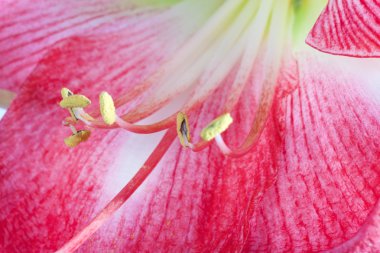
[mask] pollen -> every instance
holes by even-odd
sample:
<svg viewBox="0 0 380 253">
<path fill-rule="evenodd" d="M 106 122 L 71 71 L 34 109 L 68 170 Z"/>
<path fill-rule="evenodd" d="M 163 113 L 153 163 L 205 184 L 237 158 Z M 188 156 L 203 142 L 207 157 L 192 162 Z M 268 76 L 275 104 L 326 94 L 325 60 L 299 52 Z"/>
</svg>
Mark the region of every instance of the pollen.
<svg viewBox="0 0 380 253">
<path fill-rule="evenodd" d="M 61 100 L 60 105 L 63 108 L 83 108 L 89 105 L 91 102 L 88 98 L 82 95 L 71 95 L 66 97 Z"/>
<path fill-rule="evenodd" d="M 222 115 L 215 119 L 209 124 L 201 131 L 201 138 L 205 140 L 205 141 L 209 141 L 216 137 L 218 135 L 225 131 L 233 121 L 233 120 L 229 113 L 227 113 Z"/>
<path fill-rule="evenodd" d="M 180 112 L 177 115 L 177 131 L 178 137 L 182 146 L 185 147 L 189 147 L 191 142 L 191 138 L 190 133 L 188 119 L 186 115 L 184 113 Z"/>
<path fill-rule="evenodd" d="M 103 91 L 100 95 L 99 97 L 100 107 L 100 111 L 103 119 L 106 124 L 111 125 L 115 122 L 116 118 L 116 115 L 114 103 L 112 98 L 108 93 Z"/>
<path fill-rule="evenodd" d="M 62 98 L 66 98 L 67 97 L 73 95 L 73 92 L 72 92 L 68 89 L 64 87 L 64 88 L 61 89 L 61 94 Z"/>
<path fill-rule="evenodd" d="M 64 100 L 66 98 L 73 95 L 74 93 L 68 89 L 64 87 L 64 88 L 61 89 L 61 95 Z M 71 108 L 68 108 L 69 114 L 70 112 L 71 117 L 75 123 L 78 120 L 75 115 L 75 114 Z"/>
<path fill-rule="evenodd" d="M 65 138 L 64 142 L 68 147 L 72 148 L 76 146 L 80 143 L 88 140 L 90 136 L 91 132 L 87 130 L 81 130 L 76 133 L 75 133 L 69 137 Z"/>
</svg>

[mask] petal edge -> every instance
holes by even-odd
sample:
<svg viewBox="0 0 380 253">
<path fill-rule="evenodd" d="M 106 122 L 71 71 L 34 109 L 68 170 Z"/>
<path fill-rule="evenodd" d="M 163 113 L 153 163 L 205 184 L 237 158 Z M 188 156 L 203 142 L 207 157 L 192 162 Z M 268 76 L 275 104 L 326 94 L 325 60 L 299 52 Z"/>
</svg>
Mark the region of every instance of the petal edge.
<svg viewBox="0 0 380 253">
<path fill-rule="evenodd" d="M 332 54 L 359 57 L 380 57 L 380 1 L 361 0 L 357 1 L 351 0 L 330 0 L 327 6 L 320 16 L 306 39 L 306 43 L 320 51 Z"/>
</svg>

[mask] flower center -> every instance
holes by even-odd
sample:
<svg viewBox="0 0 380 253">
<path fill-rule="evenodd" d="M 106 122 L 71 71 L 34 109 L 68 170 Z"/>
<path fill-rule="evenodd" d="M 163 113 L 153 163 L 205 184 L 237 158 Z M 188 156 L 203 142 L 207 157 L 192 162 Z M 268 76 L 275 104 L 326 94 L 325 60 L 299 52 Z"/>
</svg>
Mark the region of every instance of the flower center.
<svg viewBox="0 0 380 253">
<path fill-rule="evenodd" d="M 115 99 L 105 91 L 100 94 L 99 99 L 100 109 L 88 112 L 84 109 L 92 102 L 83 95 L 77 95 L 64 87 L 61 92 L 62 98 L 61 107 L 69 110 L 70 115 L 63 123 L 71 128 L 73 135 L 65 139 L 66 145 L 73 148 L 90 137 L 90 129 L 99 129 L 108 130 L 120 128 L 134 133 L 147 134 L 167 130 L 164 137 L 137 173 L 102 211 L 79 233 L 62 247 L 58 252 L 72 252 L 90 237 L 133 193 L 148 176 L 166 152 L 177 135 L 182 146 L 196 152 L 208 147 L 212 143 L 216 143 L 223 154 L 234 157 L 245 155 L 255 144 L 263 129 L 271 109 L 284 47 L 292 43 L 291 25 L 299 18 L 303 11 L 313 0 L 296 1 L 286 0 L 267 0 L 263 1 L 243 0 L 225 1 L 207 21 L 201 29 L 192 35 L 184 45 L 154 73 L 141 83 L 135 85 L 133 89 Z M 221 136 L 233 122 L 231 115 L 240 98 L 244 96 L 244 90 L 253 71 L 259 61 L 261 77 L 255 81 L 255 95 L 257 108 L 253 112 L 254 116 L 248 134 L 239 147 L 228 147 Z M 232 83 L 227 87 L 228 95 L 224 104 L 216 114 L 215 119 L 200 132 L 200 141 L 192 142 L 190 134 L 189 120 L 186 115 L 199 105 L 199 102 L 211 97 L 227 76 L 236 66 L 238 67 Z M 183 106 L 176 112 L 161 120 L 151 124 L 143 125 L 134 123 L 148 117 L 181 94 L 189 94 Z M 120 115 L 121 107 L 137 99 L 140 99 L 133 111 Z M 298 12 L 291 8 L 297 6 Z M 82 129 L 77 131 L 75 126 Z M 175 12 L 175 7 L 170 11 Z"/>
<path fill-rule="evenodd" d="M 143 82 L 137 85 L 129 92 L 114 100 L 108 92 L 101 92 L 100 97 L 100 110 L 88 113 L 83 109 L 91 103 L 85 96 L 74 94 L 66 88 L 62 88 L 62 97 L 61 106 L 69 110 L 71 117 L 65 121 L 65 125 L 71 125 L 78 124 L 78 119 L 86 128 L 110 129 L 121 128 L 131 132 L 145 134 L 161 131 L 169 128 L 174 125 L 178 115 L 173 114 L 156 123 L 145 125 L 134 124 L 135 121 L 144 119 L 169 102 L 180 93 L 188 93 L 192 94 L 181 109 L 184 120 L 181 122 L 178 136 L 182 145 L 190 148 L 194 151 L 198 151 L 206 147 L 215 139 L 222 152 L 227 155 L 240 156 L 249 151 L 260 134 L 271 106 L 279 70 L 284 44 L 289 43 L 286 32 L 291 24 L 292 16 L 291 1 L 258 1 L 238 0 L 224 2 L 199 31 L 192 35 L 188 42 L 179 49 L 177 53 L 160 68 Z M 228 128 L 215 134 L 211 130 L 216 128 L 207 127 L 207 131 L 200 133 L 203 140 L 195 144 L 191 143 L 190 138 L 189 124 L 185 114 L 193 109 L 199 102 L 209 97 L 221 84 L 235 66 L 239 66 L 233 82 L 228 88 L 231 92 L 218 116 L 233 111 L 240 98 L 257 61 L 261 61 L 264 79 L 259 80 L 256 99 L 258 105 L 252 125 L 252 129 L 241 147 L 233 149 L 227 148 L 220 134 Z M 138 96 L 145 94 L 144 99 L 136 106 L 134 111 L 121 115 L 117 115 L 117 109 L 130 102 Z"/>
</svg>

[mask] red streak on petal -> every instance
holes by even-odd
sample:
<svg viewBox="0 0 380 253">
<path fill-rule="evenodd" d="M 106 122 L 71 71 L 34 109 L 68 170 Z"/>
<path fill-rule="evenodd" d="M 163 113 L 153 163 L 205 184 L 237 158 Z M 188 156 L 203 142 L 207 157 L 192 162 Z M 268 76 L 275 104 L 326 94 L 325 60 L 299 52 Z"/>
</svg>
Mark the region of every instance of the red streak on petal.
<svg viewBox="0 0 380 253">
<path fill-rule="evenodd" d="M 355 236 L 346 242 L 330 250 L 325 252 L 338 253 L 344 253 L 355 252 L 359 253 L 364 252 L 379 252 L 380 250 L 380 201 L 379 199 L 376 205 L 371 212 L 363 225 L 360 229 L 355 235 Z"/>
<path fill-rule="evenodd" d="M 29 3 L 24 1 L 14 4 L 8 1 L 1 4 L 0 33 L 0 51 L 2 55 L 0 62 L 0 87 L 17 92 L 27 77 L 32 71 L 38 62 L 57 42 L 74 36 L 93 35 L 118 31 L 125 36 L 124 42 L 129 42 L 129 45 L 123 45 L 123 48 L 129 47 L 133 44 L 141 43 L 141 39 L 148 41 L 154 37 L 163 27 L 167 19 L 159 16 L 157 10 L 135 10 L 128 4 L 123 6 L 114 2 L 98 0 L 94 1 L 66 1 L 53 4 L 38 0 Z M 150 29 L 150 22 L 154 22 L 156 30 Z M 149 47 L 146 45 L 144 52 L 149 53 Z"/>
<path fill-rule="evenodd" d="M 73 252 L 79 247 L 108 220 L 110 216 L 124 204 L 128 199 L 144 181 L 149 175 L 157 164 L 165 154 L 175 138 L 177 136 L 175 128 L 168 129 L 168 131 L 155 149 L 144 164 L 139 170 L 133 178 L 128 183 L 87 226 L 73 238 L 60 249 L 56 252 L 64 253 Z"/>
<path fill-rule="evenodd" d="M 252 218 L 251 236 L 247 242 L 247 251 L 269 252 L 287 252 L 291 251 L 314 252 L 331 249 L 348 241 L 360 231 L 366 231 L 367 220 L 371 220 L 371 211 L 376 212 L 380 194 L 380 145 L 378 137 L 380 135 L 379 92 L 371 88 L 380 78 L 377 70 L 369 70 L 375 62 L 371 59 L 350 59 L 331 56 L 324 56 L 318 53 L 318 56 L 300 55 L 295 89 L 277 101 L 275 118 L 281 142 L 274 156 L 278 166 L 277 181 L 263 194 L 263 201 L 258 205 Z M 362 235 L 355 241 L 355 245 L 364 245 L 366 241 L 378 239 L 368 234 L 363 244 L 361 244 Z M 362 248 L 361 252 L 378 252 L 380 248 Z M 379 229 L 378 224 L 371 222 L 373 231 Z"/>
</svg>

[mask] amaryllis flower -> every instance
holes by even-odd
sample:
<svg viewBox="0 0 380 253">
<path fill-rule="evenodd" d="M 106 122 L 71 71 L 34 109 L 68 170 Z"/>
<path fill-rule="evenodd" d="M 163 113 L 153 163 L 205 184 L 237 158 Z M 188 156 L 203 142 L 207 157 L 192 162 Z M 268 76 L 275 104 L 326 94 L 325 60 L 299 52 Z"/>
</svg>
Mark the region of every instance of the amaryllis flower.
<svg viewBox="0 0 380 253">
<path fill-rule="evenodd" d="M 330 0 L 325 8 L 323 1 L 291 0 L 125 1 L 5 1 L 1 2 L 0 47 L 0 81 L 2 106 L 11 103 L 0 125 L 0 226 L 1 252 L 174 252 L 376 252 L 380 251 L 380 61 L 380 2 L 376 0 Z"/>
</svg>

